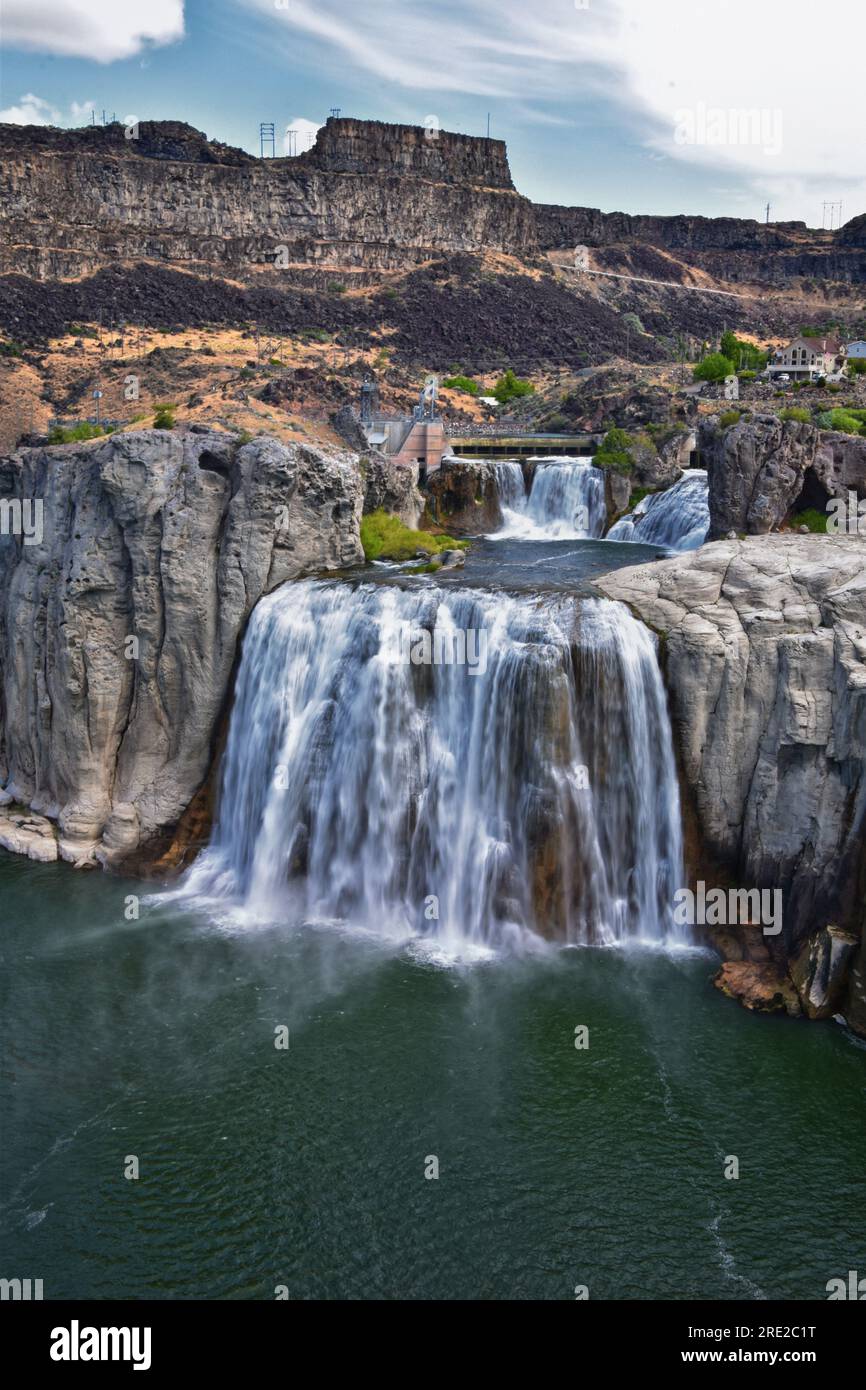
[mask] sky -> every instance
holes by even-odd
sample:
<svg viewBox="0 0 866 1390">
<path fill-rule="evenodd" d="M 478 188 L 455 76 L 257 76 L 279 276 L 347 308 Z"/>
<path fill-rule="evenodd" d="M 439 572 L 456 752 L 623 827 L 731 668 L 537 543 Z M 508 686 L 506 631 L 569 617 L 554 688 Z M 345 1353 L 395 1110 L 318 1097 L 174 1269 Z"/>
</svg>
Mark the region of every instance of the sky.
<svg viewBox="0 0 866 1390">
<path fill-rule="evenodd" d="M 838 225 L 840 200 L 842 223 L 866 211 L 866 102 L 863 73 L 866 15 L 863 0 L 837 0 L 829 12 L 809 0 L 770 4 L 749 0 L 362 0 L 4 0 L 0 22 L 0 121 L 77 126 L 103 117 L 185 120 L 215 139 L 258 153 L 260 121 L 275 122 L 278 153 L 289 152 L 284 132 L 295 129 L 295 149 L 301 153 L 334 107 L 346 115 L 481 134 L 506 139 L 515 185 L 534 201 L 645 213 L 753 217 L 805 221 L 811 226 Z"/>
</svg>

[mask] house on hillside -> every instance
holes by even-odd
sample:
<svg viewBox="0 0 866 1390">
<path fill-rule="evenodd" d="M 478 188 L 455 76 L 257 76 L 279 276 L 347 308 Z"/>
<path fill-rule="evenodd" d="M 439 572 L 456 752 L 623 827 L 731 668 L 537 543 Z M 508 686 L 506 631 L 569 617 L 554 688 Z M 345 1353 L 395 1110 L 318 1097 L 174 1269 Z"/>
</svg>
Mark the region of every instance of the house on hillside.
<svg viewBox="0 0 866 1390">
<path fill-rule="evenodd" d="M 767 374 L 771 381 L 785 375 L 794 380 L 814 381 L 822 377 L 832 380 L 839 380 L 844 375 L 847 353 L 846 346 L 837 339 L 800 336 L 793 340 L 787 347 L 777 350 L 767 368 Z"/>
<path fill-rule="evenodd" d="M 847 344 L 847 355 L 848 359 L 866 360 L 866 340 L 857 340 Z"/>
</svg>

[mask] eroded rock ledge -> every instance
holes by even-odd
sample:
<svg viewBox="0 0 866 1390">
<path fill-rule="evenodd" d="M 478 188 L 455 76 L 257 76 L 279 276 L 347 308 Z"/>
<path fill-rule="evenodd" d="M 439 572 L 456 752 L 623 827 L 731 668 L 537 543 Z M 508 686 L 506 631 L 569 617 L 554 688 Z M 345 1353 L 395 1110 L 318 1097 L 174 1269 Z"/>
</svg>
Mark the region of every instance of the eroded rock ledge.
<svg viewBox="0 0 866 1390">
<path fill-rule="evenodd" d="M 56 823 L 59 855 L 73 862 L 134 863 L 144 854 L 155 858 L 208 776 L 243 626 L 259 597 L 300 573 L 349 565 L 363 558 L 358 531 L 364 491 L 355 456 L 260 438 L 245 444 L 223 433 L 141 431 L 81 445 L 23 450 L 0 462 L 0 496 L 43 500 L 42 543 L 26 544 L 23 537 L 0 535 L 0 779 L 8 794 L 4 800 L 29 809 L 37 818 L 4 825 L 7 840 L 23 837 L 42 857 L 49 852 L 39 816 Z"/>
<path fill-rule="evenodd" d="M 814 934 L 831 925 L 853 933 L 860 941 L 849 975 L 844 1013 L 866 1032 L 866 961 L 863 947 L 866 828 L 866 538 L 780 535 L 714 543 L 665 561 L 618 571 L 597 582 L 604 594 L 623 601 L 662 637 L 664 665 L 686 794 L 694 802 L 702 861 L 691 865 L 696 878 L 719 868 L 744 886 L 782 888 L 785 897 L 784 927 L 777 954 L 790 962 Z"/>
</svg>

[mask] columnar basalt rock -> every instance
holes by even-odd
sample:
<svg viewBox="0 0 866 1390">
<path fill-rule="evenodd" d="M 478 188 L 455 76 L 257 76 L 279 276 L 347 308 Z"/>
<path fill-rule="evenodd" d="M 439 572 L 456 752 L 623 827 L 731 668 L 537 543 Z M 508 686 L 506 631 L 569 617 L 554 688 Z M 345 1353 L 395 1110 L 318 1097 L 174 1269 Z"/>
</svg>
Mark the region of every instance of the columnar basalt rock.
<svg viewBox="0 0 866 1390">
<path fill-rule="evenodd" d="M 310 571 L 343 567 L 363 559 L 358 532 L 364 489 L 356 457 L 263 438 L 241 445 L 230 434 L 141 431 L 83 445 L 22 450 L 0 462 L 0 496 L 41 499 L 44 531 L 39 545 L 11 535 L 0 537 L 0 775 L 12 800 L 57 822 L 60 854 L 70 860 L 115 864 L 155 855 L 207 777 L 243 626 L 258 599 L 284 581 Z"/>
</svg>

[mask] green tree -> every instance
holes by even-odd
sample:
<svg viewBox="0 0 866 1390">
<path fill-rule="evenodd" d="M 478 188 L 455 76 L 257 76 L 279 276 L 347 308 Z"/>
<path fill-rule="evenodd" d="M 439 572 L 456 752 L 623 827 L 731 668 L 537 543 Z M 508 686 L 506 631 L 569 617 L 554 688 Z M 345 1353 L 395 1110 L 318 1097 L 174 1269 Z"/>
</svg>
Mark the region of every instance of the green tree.
<svg viewBox="0 0 866 1390">
<path fill-rule="evenodd" d="M 536 388 L 530 381 L 518 378 L 510 367 L 497 382 L 493 390 L 493 395 L 500 404 L 506 404 L 512 400 L 532 394 Z"/>
<path fill-rule="evenodd" d="M 715 381 L 724 380 L 727 376 L 734 375 L 734 366 L 732 361 L 726 356 L 721 353 L 711 353 L 695 366 L 693 370 L 694 379 L 700 381 Z"/>
</svg>

